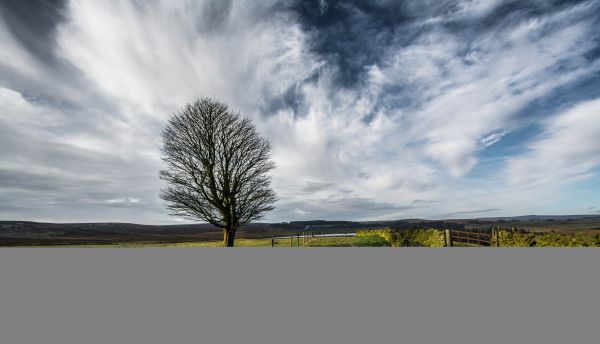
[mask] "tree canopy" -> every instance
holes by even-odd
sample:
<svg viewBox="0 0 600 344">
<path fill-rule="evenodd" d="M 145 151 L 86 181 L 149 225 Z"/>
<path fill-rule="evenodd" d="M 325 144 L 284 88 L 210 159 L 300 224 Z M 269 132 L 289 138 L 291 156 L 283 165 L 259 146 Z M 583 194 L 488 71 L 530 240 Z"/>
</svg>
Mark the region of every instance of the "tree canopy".
<svg viewBox="0 0 600 344">
<path fill-rule="evenodd" d="M 171 116 L 162 133 L 162 158 L 168 167 L 160 172 L 160 178 L 167 182 L 167 187 L 161 191 L 161 198 L 168 203 L 167 207 L 173 215 L 202 220 L 224 229 L 224 246 L 233 246 L 235 233 L 241 225 L 260 219 L 268 211 L 273 209 L 276 196 L 270 185 L 271 180 L 268 172 L 275 167 L 270 155 L 271 148 L 270 143 L 259 135 L 251 119 L 231 110 L 225 103 L 209 98 L 199 98 Z"/>
</svg>

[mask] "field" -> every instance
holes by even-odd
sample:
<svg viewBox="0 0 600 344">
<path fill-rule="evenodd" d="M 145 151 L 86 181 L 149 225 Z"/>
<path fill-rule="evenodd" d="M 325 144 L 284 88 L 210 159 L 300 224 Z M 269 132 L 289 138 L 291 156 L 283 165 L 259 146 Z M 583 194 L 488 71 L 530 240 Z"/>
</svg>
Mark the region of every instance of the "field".
<svg viewBox="0 0 600 344">
<path fill-rule="evenodd" d="M 531 232 L 541 232 L 545 233 L 549 232 L 558 233 L 578 233 L 582 232 L 592 234 L 600 234 L 600 222 L 583 222 L 561 221 L 542 221 L 540 222 L 536 222 L 524 224 L 522 223 L 504 224 L 502 225 L 519 227 Z"/>
<path fill-rule="evenodd" d="M 530 218 L 526 220 L 507 220 L 479 222 L 474 221 L 465 225 L 466 228 L 490 227 L 490 226 L 497 227 L 509 228 L 513 227 L 523 229 L 529 232 L 550 233 L 557 233 L 574 234 L 579 233 L 596 234 L 600 234 L 600 216 L 588 216 L 590 217 L 572 218 L 563 218 L 559 217 L 553 218 Z"/>
<path fill-rule="evenodd" d="M 169 245 L 167 246 L 192 244 L 212 246 L 214 242 L 221 242 L 223 235 L 221 229 L 205 224 L 181 225 L 145 225 L 122 223 L 44 223 L 20 221 L 0 221 L 0 246 L 33 246 L 112 245 Z M 249 224 L 240 229 L 236 235 L 236 241 L 259 239 L 269 240 L 273 237 L 296 235 L 306 230 L 307 223 L 295 223 L 269 224 L 257 223 Z M 314 231 L 315 234 L 329 234 L 354 232 L 362 224 L 346 222 L 341 224 L 326 224 Z M 249 241 L 254 245 L 267 245 L 259 241 Z M 321 223 L 315 220 L 310 223 Z M 246 242 L 240 241 L 240 245 Z"/>
<path fill-rule="evenodd" d="M 108 244 L 58 245 L 24 246 L 22 247 L 46 247 L 91 248 L 158 248 L 173 247 L 188 248 L 211 247 L 222 247 L 222 241 L 212 241 L 187 242 L 173 243 L 137 242 Z M 376 247 L 387 246 L 387 243 L 381 237 L 356 237 L 325 237 L 313 238 L 303 243 L 300 237 L 300 247 Z M 239 239 L 235 241 L 235 247 L 271 247 L 271 238 L 267 239 Z M 274 247 L 290 247 L 290 238 L 280 238 L 274 240 Z M 293 247 L 297 247 L 297 237 L 292 238 Z"/>
<path fill-rule="evenodd" d="M 0 221 L 0 246 L 43 247 L 55 246 L 61 247 L 222 247 L 222 230 L 206 224 L 178 225 L 145 225 L 122 223 L 44 223 L 21 221 Z M 271 237 L 289 237 L 285 239 L 281 238 L 275 240 L 274 247 L 290 247 L 290 236 L 310 232 L 317 235 L 325 234 L 354 233 L 358 230 L 384 228 L 405 228 L 409 226 L 444 229 L 448 226 L 463 226 L 468 229 L 473 228 L 487 229 L 500 227 L 504 229 L 514 228 L 531 232 L 600 235 L 600 216 L 527 216 L 512 218 L 477 219 L 434 221 L 415 219 L 396 221 L 378 221 L 362 222 L 340 221 L 304 221 L 273 223 L 252 223 L 241 228 L 236 235 L 235 246 L 242 247 L 271 247 Z M 300 238 L 300 246 L 311 247 L 361 247 L 386 246 L 385 241 L 374 237 L 323 237 L 304 242 Z M 299 246 L 295 237 L 292 242 L 292 246 Z"/>
</svg>

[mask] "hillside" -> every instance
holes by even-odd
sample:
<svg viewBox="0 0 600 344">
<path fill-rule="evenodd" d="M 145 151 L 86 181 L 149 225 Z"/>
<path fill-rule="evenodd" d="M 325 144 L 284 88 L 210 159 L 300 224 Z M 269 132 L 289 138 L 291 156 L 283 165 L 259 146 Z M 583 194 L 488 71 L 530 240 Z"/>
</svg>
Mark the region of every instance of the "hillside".
<svg viewBox="0 0 600 344">
<path fill-rule="evenodd" d="M 162 225 L 145 225 L 126 223 L 45 223 L 25 221 L 0 221 L 0 246 L 72 245 L 77 244 L 107 244 L 137 242 L 169 243 L 211 241 L 223 239 L 221 229 L 208 224 Z M 237 238 L 253 239 L 292 234 L 308 231 L 319 233 L 338 233 L 353 232 L 359 229 L 389 227 L 397 229 L 424 228 L 465 228 L 513 227 L 536 232 L 577 232 L 600 233 L 600 216 L 563 215 L 557 216 L 546 215 L 542 216 L 532 215 L 514 217 L 467 219 L 434 220 L 410 219 L 391 221 L 328 221 L 322 220 L 285 222 L 281 223 L 255 223 L 246 225 L 239 230 Z"/>
</svg>

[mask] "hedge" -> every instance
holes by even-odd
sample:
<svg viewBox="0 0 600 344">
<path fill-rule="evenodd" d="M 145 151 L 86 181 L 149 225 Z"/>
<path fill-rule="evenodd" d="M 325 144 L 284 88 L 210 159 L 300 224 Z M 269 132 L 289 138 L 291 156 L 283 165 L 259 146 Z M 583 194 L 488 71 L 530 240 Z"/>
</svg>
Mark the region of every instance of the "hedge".
<svg viewBox="0 0 600 344">
<path fill-rule="evenodd" d="M 501 230 L 499 233 L 500 247 L 600 247 L 600 234 L 595 234 L 579 233 L 575 234 L 557 233 L 546 233 L 516 232 Z M 381 229 L 367 229 L 357 231 L 356 236 L 378 236 L 383 238 L 390 246 L 397 247 L 417 246 L 426 247 L 441 247 L 446 246 L 444 231 L 435 229 L 411 229 L 397 230 L 389 228 Z M 496 237 L 491 236 L 491 246 L 495 246 Z"/>
<path fill-rule="evenodd" d="M 576 233 L 578 234 L 554 233 L 543 233 L 521 232 L 499 231 L 500 247 L 600 247 L 600 235 L 596 234 Z M 492 237 L 492 246 L 495 246 L 495 238 Z"/>
</svg>

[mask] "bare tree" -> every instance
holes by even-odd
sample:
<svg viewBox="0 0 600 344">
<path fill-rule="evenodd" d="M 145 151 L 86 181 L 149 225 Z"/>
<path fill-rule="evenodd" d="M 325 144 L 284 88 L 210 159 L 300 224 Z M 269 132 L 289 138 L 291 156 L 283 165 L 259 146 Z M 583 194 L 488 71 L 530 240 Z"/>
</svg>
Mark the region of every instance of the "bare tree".
<svg viewBox="0 0 600 344">
<path fill-rule="evenodd" d="M 261 218 L 265 212 L 272 210 L 276 197 L 270 186 L 270 178 L 267 173 L 275 167 L 270 157 L 270 143 L 259 136 L 255 126 L 249 118 L 231 111 L 227 105 L 214 99 L 202 98 L 186 105 L 183 109 L 172 115 L 162 133 L 162 158 L 168 167 L 160 172 L 160 178 L 167 182 L 167 187 L 161 191 L 161 198 L 167 202 L 172 214 L 202 220 L 223 229 L 224 235 L 223 246 L 233 246 L 236 231 L 242 225 Z"/>
</svg>

